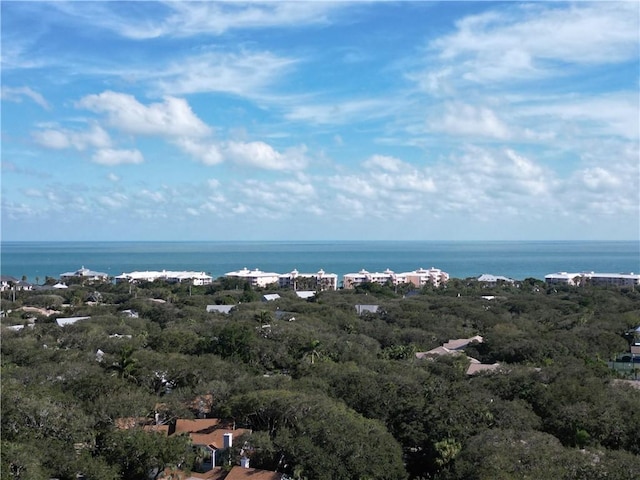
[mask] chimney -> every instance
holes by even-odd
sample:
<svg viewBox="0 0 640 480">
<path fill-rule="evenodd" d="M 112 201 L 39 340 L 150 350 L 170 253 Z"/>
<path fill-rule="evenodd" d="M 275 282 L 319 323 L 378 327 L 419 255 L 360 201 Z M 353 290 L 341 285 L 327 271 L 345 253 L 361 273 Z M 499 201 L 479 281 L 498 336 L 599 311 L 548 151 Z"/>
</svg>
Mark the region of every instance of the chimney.
<svg viewBox="0 0 640 480">
<path fill-rule="evenodd" d="M 222 436 L 224 437 L 224 442 L 223 444 L 225 449 L 232 447 L 233 439 L 233 434 L 231 433 L 226 433 Z"/>
<path fill-rule="evenodd" d="M 242 458 L 241 456 L 240 462 L 241 468 L 249 468 L 249 458 L 245 456 L 243 456 Z"/>
</svg>

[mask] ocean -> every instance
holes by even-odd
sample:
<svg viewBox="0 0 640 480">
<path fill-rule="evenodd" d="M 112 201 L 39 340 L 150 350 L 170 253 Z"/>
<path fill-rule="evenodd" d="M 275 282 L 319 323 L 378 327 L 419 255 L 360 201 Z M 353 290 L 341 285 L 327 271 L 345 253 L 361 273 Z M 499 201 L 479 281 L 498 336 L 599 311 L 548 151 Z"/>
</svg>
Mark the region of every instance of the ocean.
<svg viewBox="0 0 640 480">
<path fill-rule="evenodd" d="M 448 272 L 452 278 L 474 277 L 486 273 L 520 279 L 531 277 L 541 279 L 547 274 L 561 271 L 576 272 L 589 271 L 613 273 L 640 273 L 640 243 L 635 241 L 412 241 L 317 241 L 255 242 L 1 242 L 0 273 L 18 278 L 25 276 L 29 282 L 43 281 L 48 276 L 58 278 L 60 274 L 84 267 L 114 276 L 136 270 L 189 270 L 206 272 L 215 278 L 244 267 L 285 274 L 295 269 L 302 273 L 316 272 L 321 269 L 340 276 L 365 269 L 371 272 L 382 271 L 388 268 L 396 272 L 435 267 Z"/>
</svg>

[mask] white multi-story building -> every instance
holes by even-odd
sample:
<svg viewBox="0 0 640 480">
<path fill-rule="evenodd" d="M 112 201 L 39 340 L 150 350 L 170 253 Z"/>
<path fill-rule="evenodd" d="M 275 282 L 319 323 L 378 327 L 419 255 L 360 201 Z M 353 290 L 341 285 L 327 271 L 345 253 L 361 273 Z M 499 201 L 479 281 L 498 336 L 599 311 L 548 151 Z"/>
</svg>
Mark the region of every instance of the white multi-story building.
<svg viewBox="0 0 640 480">
<path fill-rule="evenodd" d="M 630 286 L 636 286 L 640 285 L 640 275 L 632 272 L 627 274 L 621 273 L 602 273 L 588 272 L 574 273 L 561 272 L 552 274 L 545 275 L 545 282 L 549 285 L 558 285 L 556 284 L 575 286 L 587 285 L 602 286 L 615 286 L 619 287 Z"/>
<path fill-rule="evenodd" d="M 306 290 L 337 290 L 338 276 L 332 273 L 327 273 L 322 269 L 315 273 L 300 273 L 295 269 L 289 273 L 283 274 L 279 276 L 279 286 L 283 288 L 291 288 L 295 290 L 301 289 Z"/>
<path fill-rule="evenodd" d="M 242 279 L 247 281 L 254 287 L 266 287 L 266 286 L 274 283 L 279 284 L 280 275 L 278 273 L 270 272 L 264 272 L 258 269 L 250 270 L 245 267 L 239 271 L 229 272 L 225 274 L 225 277 L 236 278 Z"/>
<path fill-rule="evenodd" d="M 578 273 L 558 272 L 557 273 L 549 274 L 545 276 L 545 282 L 549 285 L 565 285 L 574 286 L 579 284 L 582 278 L 582 274 Z"/>
<path fill-rule="evenodd" d="M 429 270 L 421 268 L 414 271 L 400 274 L 405 277 L 405 283 L 411 283 L 417 287 L 421 288 L 428 284 L 437 287 L 446 283 L 449 279 L 449 275 L 448 273 L 434 267 L 431 267 Z"/>
<path fill-rule="evenodd" d="M 128 273 L 123 273 L 115 277 L 115 283 L 131 283 L 152 282 L 158 280 L 162 280 L 171 283 L 181 283 L 185 281 L 191 282 L 193 286 L 207 285 L 212 283 L 213 278 L 204 272 L 186 271 L 164 271 L 136 271 Z"/>
<path fill-rule="evenodd" d="M 392 271 L 388 269 L 383 272 L 377 272 L 371 273 L 364 269 L 363 269 L 357 273 L 351 273 L 343 275 L 343 287 L 346 289 L 352 289 L 364 283 L 377 283 L 383 285 L 389 282 L 395 285 L 396 283 L 396 274 Z"/>
<path fill-rule="evenodd" d="M 344 275 L 343 280 L 343 287 L 346 289 L 354 288 L 364 283 L 377 283 L 383 285 L 389 283 L 393 285 L 397 285 L 410 283 L 419 288 L 421 288 L 428 284 L 439 286 L 447 282 L 449 278 L 449 274 L 439 269 L 433 267 L 427 270 L 420 268 L 411 272 L 396 273 L 388 269 L 383 272 L 370 273 L 364 269 L 357 273 L 352 273 Z"/>
</svg>

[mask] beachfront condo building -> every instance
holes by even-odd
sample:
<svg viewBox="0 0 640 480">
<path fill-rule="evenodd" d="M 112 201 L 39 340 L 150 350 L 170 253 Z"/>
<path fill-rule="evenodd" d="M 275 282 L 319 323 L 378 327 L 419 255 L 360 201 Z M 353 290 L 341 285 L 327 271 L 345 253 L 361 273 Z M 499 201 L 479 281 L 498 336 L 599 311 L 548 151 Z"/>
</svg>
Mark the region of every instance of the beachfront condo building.
<svg viewBox="0 0 640 480">
<path fill-rule="evenodd" d="M 575 273 L 559 272 L 557 273 L 549 274 L 545 276 L 545 282 L 549 285 L 557 285 L 580 286 L 586 285 L 603 286 L 614 286 L 619 287 L 632 286 L 636 286 L 640 285 L 640 275 L 632 272 L 627 274 L 623 273 L 607 273 L 585 272 Z"/>
<path fill-rule="evenodd" d="M 372 283 L 397 285 L 404 284 L 412 284 L 417 287 L 421 288 L 427 285 L 440 286 L 446 283 L 449 279 L 449 274 L 439 269 L 433 267 L 429 269 L 420 268 L 411 272 L 396 273 L 387 268 L 384 272 L 379 272 L 371 273 L 364 269 L 356 273 L 350 273 L 343 276 L 343 287 L 346 289 L 352 289 L 364 283 Z"/>
<path fill-rule="evenodd" d="M 338 275 L 331 273 L 327 273 L 322 269 L 315 273 L 301 273 L 294 269 L 293 271 L 279 276 L 279 286 L 283 288 L 291 288 L 296 291 L 299 290 L 313 290 L 317 291 L 332 290 L 336 290 L 338 285 Z"/>
<path fill-rule="evenodd" d="M 251 286 L 263 288 L 271 284 L 279 284 L 280 274 L 272 272 L 264 272 L 258 269 L 250 270 L 245 267 L 239 271 L 229 272 L 224 275 L 226 277 L 242 279 L 248 282 Z"/>
</svg>

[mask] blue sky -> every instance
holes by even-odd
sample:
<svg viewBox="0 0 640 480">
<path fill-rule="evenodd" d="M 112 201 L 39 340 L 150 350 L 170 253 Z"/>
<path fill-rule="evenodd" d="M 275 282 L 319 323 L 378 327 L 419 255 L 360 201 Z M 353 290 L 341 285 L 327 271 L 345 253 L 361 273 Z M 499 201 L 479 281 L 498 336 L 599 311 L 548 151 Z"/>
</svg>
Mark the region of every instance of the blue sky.
<svg viewBox="0 0 640 480">
<path fill-rule="evenodd" d="M 2 240 L 271 240 L 396 239 L 400 240 L 639 239 L 640 4 L 636 2 L 497 2 L 124 2 L 7 2 L 2 2 Z"/>
</svg>

